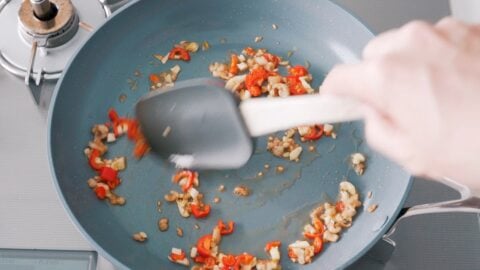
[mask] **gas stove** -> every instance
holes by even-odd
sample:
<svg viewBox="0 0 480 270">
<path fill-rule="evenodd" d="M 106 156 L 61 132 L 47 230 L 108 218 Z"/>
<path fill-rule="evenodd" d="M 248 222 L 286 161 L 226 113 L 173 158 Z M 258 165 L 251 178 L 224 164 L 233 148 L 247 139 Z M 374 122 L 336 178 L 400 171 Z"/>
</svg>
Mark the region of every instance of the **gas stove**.
<svg viewBox="0 0 480 270">
<path fill-rule="evenodd" d="M 19 269 L 88 269 L 109 270 L 114 268 L 109 262 L 97 254 L 70 221 L 58 198 L 53 185 L 47 157 L 46 114 L 54 86 L 72 55 L 98 26 L 130 0 L 0 0 L 0 110 L 0 173 L 0 255 L 0 270 Z M 480 230 L 478 217 L 470 214 L 420 216 L 401 223 L 393 237 L 397 244 L 394 251 L 384 261 L 369 253 L 349 268 L 359 269 L 480 269 Z M 396 27 L 414 17 L 435 20 L 449 13 L 447 1 L 427 0 L 416 2 L 414 7 L 403 5 L 403 1 L 382 1 L 370 0 L 360 1 L 336 0 L 354 11 L 376 31 Z M 412 193 L 406 203 L 410 205 L 457 198 L 458 194 L 445 186 L 429 181 L 415 179 Z"/>
<path fill-rule="evenodd" d="M 30 0 L 26 1 L 16 0 L 1 0 L 0 5 L 0 25 L 5 26 L 0 28 L 0 66 L 12 74 L 21 78 L 29 89 L 36 104 L 45 110 L 48 106 L 52 92 L 53 86 L 61 74 L 70 58 L 89 36 L 91 32 L 116 10 L 126 4 L 129 0 Z"/>
</svg>

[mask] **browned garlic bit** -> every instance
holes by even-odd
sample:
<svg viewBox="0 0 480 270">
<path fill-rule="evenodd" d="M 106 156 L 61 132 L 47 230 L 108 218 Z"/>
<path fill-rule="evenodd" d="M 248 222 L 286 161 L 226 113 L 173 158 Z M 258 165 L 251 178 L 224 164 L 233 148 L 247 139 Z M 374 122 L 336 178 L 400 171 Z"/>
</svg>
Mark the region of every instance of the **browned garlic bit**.
<svg viewBox="0 0 480 270">
<path fill-rule="evenodd" d="M 120 103 L 124 103 L 126 101 L 127 97 L 127 95 L 123 93 L 119 95 L 118 99 Z"/>
<path fill-rule="evenodd" d="M 269 137 L 267 144 L 267 150 L 271 152 L 273 155 L 294 161 L 298 161 L 301 153 L 303 149 L 300 145 L 296 143 L 293 137 L 295 133 L 295 129 L 290 129 L 285 132 L 285 134 L 281 139 L 277 137 Z"/>
<path fill-rule="evenodd" d="M 163 64 L 165 64 L 168 60 L 169 53 L 168 55 L 168 52 L 165 56 L 158 54 L 154 54 L 153 57 L 155 58 Z"/>
<path fill-rule="evenodd" d="M 106 195 L 109 200 L 109 202 L 113 205 L 124 205 L 126 202 L 125 198 L 121 196 L 116 195 L 116 194 L 111 191 Z"/>
<path fill-rule="evenodd" d="M 129 78 L 128 80 L 127 78 L 127 84 L 129 85 L 129 89 L 133 91 L 136 91 L 138 88 L 138 82 L 137 80 L 133 80 Z"/>
<path fill-rule="evenodd" d="M 170 87 L 174 86 L 174 82 L 176 81 L 181 70 L 180 66 L 179 65 L 175 65 L 175 66 L 166 71 L 155 74 L 149 75 L 152 76 L 156 76 L 156 78 L 154 81 L 150 80 L 150 90 L 157 90 L 166 87 Z"/>
<path fill-rule="evenodd" d="M 238 185 L 240 186 L 236 186 L 233 191 L 233 194 L 240 197 L 244 197 L 249 196 L 250 192 L 250 191 L 248 187 L 243 185 Z"/>
<path fill-rule="evenodd" d="M 323 130 L 326 136 L 332 136 L 334 132 L 334 126 L 330 124 L 324 124 L 323 126 Z"/>
<path fill-rule="evenodd" d="M 157 210 L 158 212 L 162 212 L 162 201 L 158 200 L 157 203 Z"/>
<path fill-rule="evenodd" d="M 181 41 L 177 46 L 182 48 L 186 50 L 191 53 L 193 53 L 197 52 L 199 48 L 199 44 L 195 42 L 189 41 Z"/>
<path fill-rule="evenodd" d="M 171 127 L 169 126 L 167 126 L 164 130 L 162 134 L 162 137 L 166 138 L 169 134 L 171 130 Z"/>
<path fill-rule="evenodd" d="M 170 193 L 165 195 L 164 198 L 167 202 L 172 202 L 176 201 L 179 196 L 179 193 L 175 191 L 170 191 Z"/>
<path fill-rule="evenodd" d="M 302 265 L 311 263 L 314 255 L 314 248 L 309 242 L 305 241 L 296 241 L 288 246 L 289 254 L 290 255 L 295 255 L 294 257 L 290 256 L 290 258 L 294 263 L 298 263 Z"/>
<path fill-rule="evenodd" d="M 226 64 L 218 62 L 215 62 L 209 66 L 209 69 L 212 74 L 213 77 L 217 77 L 226 80 L 230 78 L 229 75 L 228 67 Z"/>
<path fill-rule="evenodd" d="M 304 227 L 303 235 L 307 238 L 312 235 L 319 235 L 315 237 L 318 237 L 323 234 L 322 243 L 334 242 L 338 241 L 342 230 L 351 226 L 353 221 L 353 217 L 357 214 L 356 208 L 361 206 L 360 198 L 353 184 L 347 181 L 344 181 L 339 184 L 339 191 L 338 200 L 335 205 L 327 202 L 314 209 L 310 214 L 311 222 Z M 312 244 L 307 240 L 299 240 L 294 243 L 289 245 L 289 257 L 293 262 L 301 264 L 307 264 L 312 262 L 312 258 L 316 255 L 315 252 L 319 253 L 322 249 L 315 251 L 315 240 Z"/>
<path fill-rule="evenodd" d="M 169 219 L 167 218 L 161 218 L 158 223 L 159 230 L 163 232 L 168 230 L 169 226 Z"/>
<path fill-rule="evenodd" d="M 200 228 L 201 227 L 197 224 L 194 224 L 194 229 L 199 230 Z"/>
<path fill-rule="evenodd" d="M 143 242 L 147 240 L 147 235 L 146 233 L 142 231 L 143 232 L 139 232 L 132 235 L 134 236 L 132 236 L 135 241 L 139 242 Z"/>
<path fill-rule="evenodd" d="M 217 189 L 219 192 L 224 192 L 225 190 L 225 186 L 222 184 L 220 185 L 219 186 Z"/>
<path fill-rule="evenodd" d="M 177 227 L 176 230 L 177 236 L 182 237 L 183 237 L 183 229 L 181 227 Z"/>
<path fill-rule="evenodd" d="M 283 173 L 285 170 L 284 166 L 279 165 L 279 166 L 276 167 L 276 172 L 279 173 Z"/>
<path fill-rule="evenodd" d="M 363 175 L 364 171 L 366 168 L 366 157 L 361 153 L 353 153 L 350 157 L 352 166 L 354 170 L 357 175 Z"/>
<path fill-rule="evenodd" d="M 369 213 L 373 213 L 378 208 L 378 204 L 372 204 L 368 206 L 367 210 Z"/>
<path fill-rule="evenodd" d="M 261 36 L 257 36 L 254 38 L 254 42 L 257 43 L 261 42 L 263 39 L 263 37 Z"/>
<path fill-rule="evenodd" d="M 204 41 L 202 44 L 202 51 L 205 51 L 209 49 L 210 47 L 210 43 L 209 45 L 208 41 Z"/>
<path fill-rule="evenodd" d="M 217 204 L 221 202 L 221 198 L 219 197 L 214 197 L 213 202 L 213 203 Z"/>
</svg>

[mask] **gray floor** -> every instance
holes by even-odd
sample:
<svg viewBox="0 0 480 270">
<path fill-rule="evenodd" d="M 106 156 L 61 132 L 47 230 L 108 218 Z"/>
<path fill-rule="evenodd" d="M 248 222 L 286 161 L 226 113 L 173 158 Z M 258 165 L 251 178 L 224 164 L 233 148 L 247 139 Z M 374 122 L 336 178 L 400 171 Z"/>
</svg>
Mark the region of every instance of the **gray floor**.
<svg viewBox="0 0 480 270">
<path fill-rule="evenodd" d="M 390 270 L 405 269 L 433 269 L 437 270 L 450 269 L 480 269 L 480 230 L 478 216 L 469 214 L 438 214 L 434 215 L 413 217 L 402 222 L 394 236 L 397 246 L 390 259 L 386 264 L 373 259 L 366 255 L 348 269 L 386 269 Z M 398 27 L 411 20 L 418 19 L 434 22 L 449 14 L 448 1 L 442 0 L 336 0 L 339 4 L 348 9 L 370 27 L 374 32 L 378 33 L 389 29 Z M 416 178 L 406 205 L 411 205 L 459 198 L 457 192 L 437 183 Z"/>
</svg>

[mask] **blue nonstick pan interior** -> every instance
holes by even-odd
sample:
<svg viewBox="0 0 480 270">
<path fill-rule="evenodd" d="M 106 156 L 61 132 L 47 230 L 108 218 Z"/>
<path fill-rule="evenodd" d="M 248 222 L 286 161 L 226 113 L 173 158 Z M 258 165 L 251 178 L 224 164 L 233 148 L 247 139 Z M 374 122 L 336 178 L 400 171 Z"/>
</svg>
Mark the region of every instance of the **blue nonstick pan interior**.
<svg viewBox="0 0 480 270">
<path fill-rule="evenodd" d="M 306 148 L 312 144 L 318 148 L 316 153 L 304 151 L 300 163 L 290 162 L 276 158 L 265 150 L 266 138 L 257 139 L 255 154 L 244 168 L 233 171 L 200 171 L 200 190 L 206 194 L 206 202 L 211 202 L 216 195 L 222 199 L 221 204 L 212 204 L 212 215 L 206 220 L 185 219 L 179 215 L 176 205 L 163 202 L 162 212 L 157 212 L 157 201 L 172 189 L 179 189 L 170 180 L 175 169 L 154 155 L 149 155 L 138 161 L 132 157 L 132 145 L 125 137 L 109 148 L 108 156 L 126 155 L 129 167 L 122 174 L 123 184 L 116 190 L 127 198 L 127 203 L 124 207 L 113 206 L 96 198 L 87 185 L 86 180 L 94 175 L 84 156 L 83 151 L 91 137 L 90 131 L 92 124 L 106 122 L 109 107 L 116 108 L 119 114 L 133 116 L 135 102 L 149 90 L 148 74 L 169 69 L 174 63 L 162 64 L 151 56 L 156 53 L 165 54 L 176 43 L 182 40 L 209 41 L 211 49 L 196 53 L 188 64 L 181 64 L 182 69 L 179 80 L 210 76 L 208 65 L 214 61 L 226 61 L 229 51 L 240 52 L 245 46 L 262 47 L 285 57 L 288 51 L 292 51 L 291 62 L 301 64 L 310 63 L 315 87 L 319 86 L 323 77 L 337 63 L 356 61 L 363 47 L 373 36 L 366 27 L 346 11 L 326 0 L 261 0 L 226 1 L 222 0 L 142 0 L 131 4 L 115 15 L 93 34 L 70 63 L 56 89 L 49 119 L 49 145 L 51 166 L 60 197 L 75 224 L 98 251 L 120 268 L 143 269 L 185 269 L 168 261 L 167 256 L 174 246 L 188 251 L 199 237 L 211 232 L 218 219 L 233 220 L 237 223 L 236 233 L 221 240 L 221 250 L 228 253 L 250 252 L 259 257 L 267 258 L 263 251 L 265 243 L 272 240 L 282 240 L 282 266 L 286 269 L 333 269 L 346 267 L 365 252 L 378 240 L 391 223 L 401 207 L 410 187 L 410 176 L 397 165 L 369 149 L 363 140 L 363 123 L 347 123 L 336 126 L 338 139 L 324 138 L 316 143 L 305 143 Z M 347 177 L 358 189 L 363 201 L 370 190 L 373 194 L 373 201 L 380 205 L 374 213 L 361 210 L 355 219 L 353 226 L 343 233 L 339 242 L 327 245 L 322 253 L 311 265 L 301 266 L 289 262 L 286 245 L 301 238 L 302 227 L 308 219 L 309 211 L 322 201 L 335 199 L 338 191 L 338 183 Z M 368 156 L 367 170 L 363 176 L 356 176 L 348 163 L 348 156 L 357 150 Z M 238 198 L 232 195 L 233 188 L 240 184 L 248 185 L 253 194 L 246 198 Z M 161 216 L 170 218 L 170 230 L 161 233 L 156 225 Z M 147 232 L 149 239 L 141 244 L 132 240 L 132 234 L 139 231 Z M 256 177 L 267 162 L 272 168 L 261 177 Z M 275 174 L 275 165 L 283 165 L 286 169 L 283 174 Z M 184 236 L 180 239 L 174 230 L 177 226 L 183 228 Z M 132 91 L 127 80 L 136 81 L 138 90 Z M 216 188 L 221 184 L 226 185 L 226 192 L 220 193 Z M 254 43 L 255 35 L 264 37 L 261 43 Z M 121 94 L 128 96 L 123 104 L 118 100 Z M 134 75 L 135 71 L 142 73 L 141 78 Z M 271 24 L 276 24 L 279 28 L 275 31 Z M 198 223 L 200 230 L 192 229 Z"/>
</svg>

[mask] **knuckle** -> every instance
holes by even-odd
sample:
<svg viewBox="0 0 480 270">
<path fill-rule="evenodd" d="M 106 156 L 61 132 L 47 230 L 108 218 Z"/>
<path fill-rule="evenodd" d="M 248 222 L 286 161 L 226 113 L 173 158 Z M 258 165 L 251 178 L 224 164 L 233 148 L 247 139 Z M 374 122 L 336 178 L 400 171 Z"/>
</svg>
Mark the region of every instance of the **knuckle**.
<svg viewBox="0 0 480 270">
<path fill-rule="evenodd" d="M 434 31 L 433 26 L 425 22 L 421 21 L 414 21 L 409 23 L 403 27 L 402 32 L 404 39 L 407 43 L 419 44 L 423 44 L 426 40 L 433 37 Z"/>
<path fill-rule="evenodd" d="M 404 28 L 405 32 L 410 33 L 424 33 L 430 31 L 432 27 L 431 25 L 423 21 L 420 21 L 416 20 L 418 21 L 413 21 L 405 25 Z"/>
<path fill-rule="evenodd" d="M 451 28 L 453 26 L 463 25 L 462 23 L 455 19 L 451 17 L 446 17 L 442 19 L 436 24 L 437 27 L 444 28 Z"/>
</svg>

